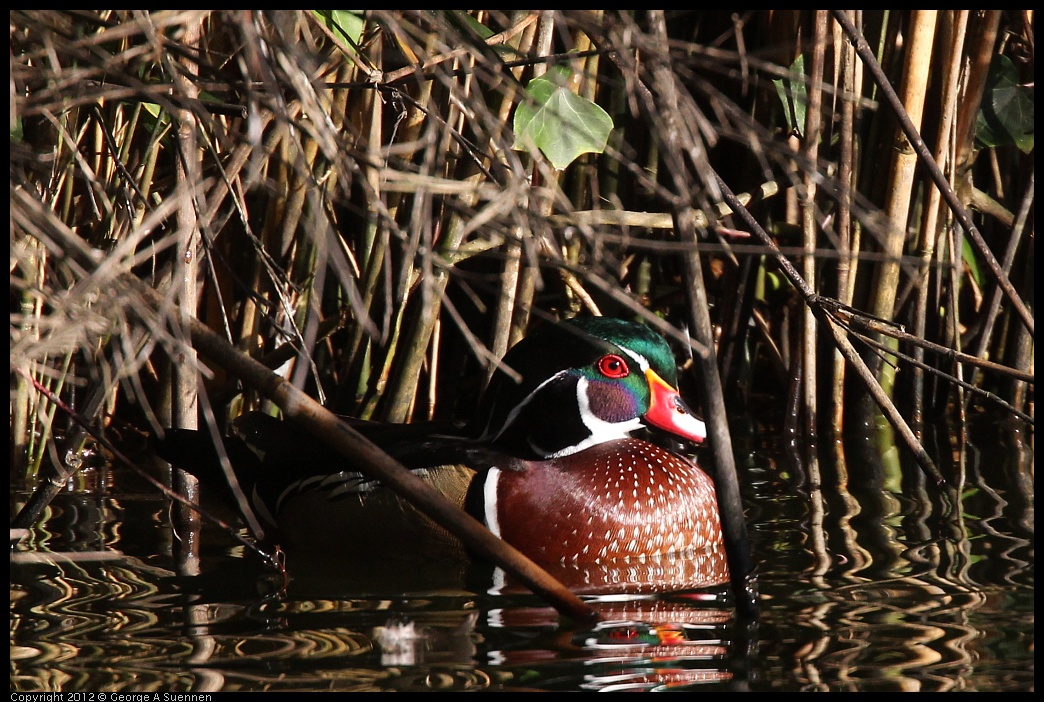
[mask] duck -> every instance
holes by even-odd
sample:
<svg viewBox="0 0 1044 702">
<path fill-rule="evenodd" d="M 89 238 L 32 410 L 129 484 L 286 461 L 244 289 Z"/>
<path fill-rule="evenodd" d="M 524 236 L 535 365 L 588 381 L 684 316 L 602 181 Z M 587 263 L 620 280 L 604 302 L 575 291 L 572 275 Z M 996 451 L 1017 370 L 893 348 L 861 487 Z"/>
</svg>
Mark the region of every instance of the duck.
<svg viewBox="0 0 1044 702">
<path fill-rule="evenodd" d="M 579 317 L 543 324 L 506 352 L 469 421 L 386 424 L 344 418 L 357 430 L 515 548 L 575 589 L 598 588 L 619 579 L 644 582 L 667 578 L 691 588 L 726 583 L 729 577 L 714 482 L 680 446 L 698 446 L 706 439 L 706 426 L 680 397 L 675 357 L 665 339 L 643 323 L 612 317 Z M 287 553 L 311 554 L 320 558 L 370 558 L 400 555 L 442 561 L 470 559 L 464 545 L 381 483 L 353 469 L 350 460 L 327 448 L 299 425 L 254 411 L 237 419 L 223 445 L 249 503 Z M 172 430 L 154 444 L 157 455 L 211 483 L 222 475 L 208 432 Z"/>
</svg>

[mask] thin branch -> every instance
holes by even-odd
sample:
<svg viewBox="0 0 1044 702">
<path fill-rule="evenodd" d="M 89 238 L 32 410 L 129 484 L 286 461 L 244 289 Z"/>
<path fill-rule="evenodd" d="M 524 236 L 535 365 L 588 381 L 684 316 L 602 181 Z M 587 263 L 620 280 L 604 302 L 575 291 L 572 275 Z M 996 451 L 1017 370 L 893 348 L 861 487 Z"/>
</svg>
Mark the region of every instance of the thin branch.
<svg viewBox="0 0 1044 702">
<path fill-rule="evenodd" d="M 741 205 L 735 195 L 721 177 L 715 172 L 715 177 L 725 202 L 733 208 L 758 239 L 772 251 L 775 259 L 784 274 L 801 294 L 806 304 L 814 310 L 821 321 L 826 321 L 838 348 L 855 370 L 885 414 L 888 420 L 903 439 L 925 472 L 939 485 L 945 482 L 934 463 L 914 434 L 907 423 L 858 353 L 848 340 L 842 328 L 826 313 L 822 302 L 824 298 L 813 291 L 794 267 L 778 250 L 771 238 L 749 211 Z"/>
<path fill-rule="evenodd" d="M 858 333 L 838 318 L 837 321 L 863 343 L 879 352 L 881 356 L 893 356 L 909 363 L 915 367 L 929 372 L 973 393 L 977 394 L 999 406 L 1025 422 L 1030 426 L 1034 426 L 1034 418 L 1022 412 L 996 395 L 942 371 L 911 356 L 898 351 L 878 341 L 872 337 Z M 941 348 L 951 358 L 956 355 L 950 349 Z"/>
</svg>

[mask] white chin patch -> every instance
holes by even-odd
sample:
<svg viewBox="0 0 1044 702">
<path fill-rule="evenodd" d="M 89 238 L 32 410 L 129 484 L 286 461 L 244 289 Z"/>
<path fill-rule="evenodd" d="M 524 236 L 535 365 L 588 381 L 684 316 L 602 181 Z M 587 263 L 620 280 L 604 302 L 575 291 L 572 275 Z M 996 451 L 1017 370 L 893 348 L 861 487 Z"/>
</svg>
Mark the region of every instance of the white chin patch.
<svg viewBox="0 0 1044 702">
<path fill-rule="evenodd" d="M 587 392 L 589 383 L 586 378 L 580 377 L 577 383 L 577 401 L 581 420 L 590 433 L 586 439 L 574 445 L 566 447 L 547 457 L 552 458 L 567 456 L 598 444 L 629 437 L 631 432 L 643 427 L 639 416 L 623 422 L 608 422 L 599 418 L 592 412 Z"/>
</svg>

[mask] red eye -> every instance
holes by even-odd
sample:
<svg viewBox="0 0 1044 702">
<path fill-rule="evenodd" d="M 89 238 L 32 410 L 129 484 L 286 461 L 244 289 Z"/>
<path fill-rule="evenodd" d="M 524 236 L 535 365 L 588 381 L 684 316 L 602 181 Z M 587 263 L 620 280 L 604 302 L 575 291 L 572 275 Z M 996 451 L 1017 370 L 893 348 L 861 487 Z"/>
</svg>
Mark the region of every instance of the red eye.
<svg viewBox="0 0 1044 702">
<path fill-rule="evenodd" d="M 597 365 L 598 369 L 605 377 L 613 379 L 623 378 L 629 374 L 628 366 L 622 358 L 616 355 L 607 355 L 598 360 Z"/>
</svg>

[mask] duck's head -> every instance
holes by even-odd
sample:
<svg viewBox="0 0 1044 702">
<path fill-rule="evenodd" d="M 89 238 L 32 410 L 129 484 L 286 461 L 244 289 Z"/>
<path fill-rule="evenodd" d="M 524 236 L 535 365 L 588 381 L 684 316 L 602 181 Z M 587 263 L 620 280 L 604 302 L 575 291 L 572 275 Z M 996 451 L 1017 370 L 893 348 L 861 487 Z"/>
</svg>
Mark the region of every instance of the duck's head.
<svg viewBox="0 0 1044 702">
<path fill-rule="evenodd" d="M 633 431 L 652 426 L 698 444 L 706 438 L 706 427 L 686 406 L 679 395 L 674 357 L 663 337 L 641 324 L 616 318 L 588 317 L 543 327 L 518 343 L 505 356 L 502 362 L 521 376 L 519 383 L 504 372 L 496 373 L 480 410 L 484 420 L 482 440 L 496 448 L 522 458 L 543 458 L 567 456 L 598 444 L 630 436 Z"/>
</svg>

